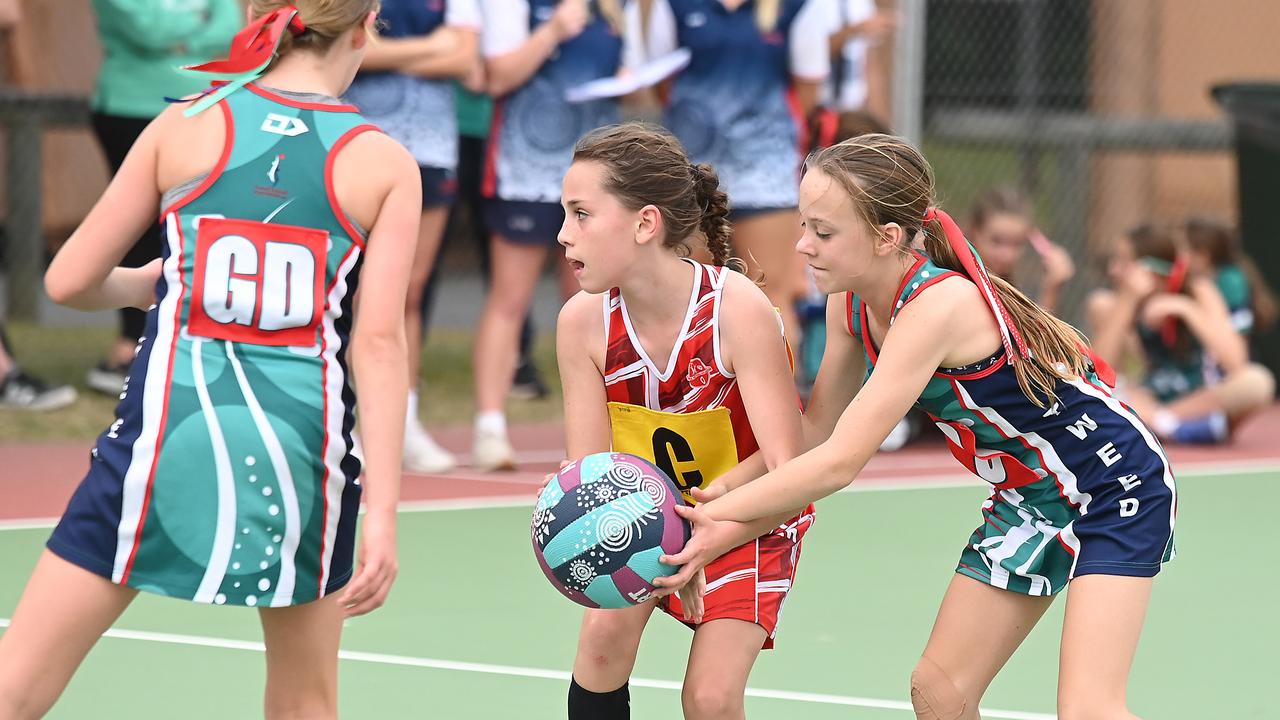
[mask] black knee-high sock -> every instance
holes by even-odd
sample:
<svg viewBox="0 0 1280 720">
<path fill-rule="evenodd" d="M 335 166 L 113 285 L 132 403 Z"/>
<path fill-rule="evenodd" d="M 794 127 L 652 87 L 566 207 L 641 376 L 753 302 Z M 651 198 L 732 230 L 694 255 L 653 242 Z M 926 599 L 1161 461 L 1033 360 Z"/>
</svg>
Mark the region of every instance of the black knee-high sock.
<svg viewBox="0 0 1280 720">
<path fill-rule="evenodd" d="M 602 693 L 592 692 L 580 686 L 574 678 L 571 682 L 568 698 L 568 720 L 630 720 L 629 703 L 629 685 L 625 684 L 613 691 Z"/>
</svg>

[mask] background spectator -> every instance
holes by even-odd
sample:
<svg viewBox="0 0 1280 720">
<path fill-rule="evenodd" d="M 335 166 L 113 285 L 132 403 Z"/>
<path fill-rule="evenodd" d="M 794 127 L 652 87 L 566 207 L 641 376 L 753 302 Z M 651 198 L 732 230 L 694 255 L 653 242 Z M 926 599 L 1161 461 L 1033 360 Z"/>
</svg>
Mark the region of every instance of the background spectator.
<svg viewBox="0 0 1280 720">
<path fill-rule="evenodd" d="M 93 0 L 104 55 L 91 105 L 93 130 L 114 176 L 137 137 L 166 106 L 165 97 L 176 98 L 194 94 L 206 88 L 207 79 L 181 72 L 178 67 L 205 61 L 223 52 L 244 21 L 244 11 L 237 0 Z M 103 360 L 86 375 L 88 387 L 110 395 L 119 393 L 145 323 L 145 312 L 131 308 L 118 311 L 120 335 Z M 142 235 L 121 261 L 123 267 L 139 267 L 160 256 L 160 230 L 158 225 Z"/>
</svg>

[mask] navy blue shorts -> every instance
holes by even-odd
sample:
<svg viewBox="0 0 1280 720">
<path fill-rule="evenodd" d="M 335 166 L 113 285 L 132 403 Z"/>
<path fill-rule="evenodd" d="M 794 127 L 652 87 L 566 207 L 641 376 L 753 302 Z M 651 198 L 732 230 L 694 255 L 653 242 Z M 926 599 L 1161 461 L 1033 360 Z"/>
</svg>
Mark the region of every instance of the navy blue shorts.
<svg viewBox="0 0 1280 720">
<path fill-rule="evenodd" d="M 540 244 L 555 245 L 564 219 L 563 207 L 556 203 L 529 201 L 516 201 L 491 198 L 486 201 L 484 213 L 486 223 L 491 232 L 512 243 L 533 245 Z"/>
<path fill-rule="evenodd" d="M 434 208 L 451 206 L 454 202 L 457 194 L 458 184 L 456 173 L 452 170 L 428 166 L 420 166 L 420 171 L 422 186 L 422 205 L 424 210 Z"/>
</svg>

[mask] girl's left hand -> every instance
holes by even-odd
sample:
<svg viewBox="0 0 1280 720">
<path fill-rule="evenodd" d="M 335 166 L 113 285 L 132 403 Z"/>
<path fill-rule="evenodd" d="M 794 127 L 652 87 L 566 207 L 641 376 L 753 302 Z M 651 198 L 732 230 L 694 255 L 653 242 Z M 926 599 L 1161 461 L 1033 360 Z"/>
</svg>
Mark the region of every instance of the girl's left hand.
<svg viewBox="0 0 1280 720">
<path fill-rule="evenodd" d="M 722 555 L 735 545 L 733 539 L 741 534 L 741 524 L 733 521 L 717 521 L 711 518 L 701 509 L 684 506 L 676 506 L 675 511 L 692 524 L 692 536 L 681 551 L 674 555 L 663 555 L 658 559 L 664 564 L 682 566 L 678 572 L 669 576 L 656 578 L 653 583 L 658 588 L 654 594 L 657 598 L 679 591 L 696 578 L 706 565 Z"/>
<path fill-rule="evenodd" d="M 346 618 L 365 614 L 378 608 L 385 602 L 398 571 L 396 551 L 396 531 L 394 514 L 387 518 L 367 512 L 363 521 L 358 552 L 358 572 L 339 600 Z"/>
<path fill-rule="evenodd" d="M 706 584 L 704 571 L 699 569 L 695 574 L 691 582 L 687 583 L 678 590 L 683 612 L 683 617 L 686 622 L 701 623 L 704 611 L 704 599 Z"/>
</svg>

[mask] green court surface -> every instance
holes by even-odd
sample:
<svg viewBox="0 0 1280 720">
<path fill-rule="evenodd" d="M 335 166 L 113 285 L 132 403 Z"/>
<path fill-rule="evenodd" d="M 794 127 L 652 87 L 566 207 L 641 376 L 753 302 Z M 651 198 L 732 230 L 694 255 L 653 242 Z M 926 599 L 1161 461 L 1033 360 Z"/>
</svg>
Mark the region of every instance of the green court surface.
<svg viewBox="0 0 1280 720">
<path fill-rule="evenodd" d="M 339 701 L 345 718 L 551 719 L 564 717 L 565 672 L 571 665 L 580 613 L 543 580 L 530 551 L 527 507 L 405 512 L 401 517 L 401 575 L 388 605 L 371 615 L 350 622 L 344 634 Z M 747 714 L 753 718 L 909 720 L 906 685 L 961 547 L 976 523 L 983 490 L 975 487 L 843 493 L 820 503 L 817 523 L 806 540 L 795 591 L 788 601 L 776 651 L 765 653 L 753 673 Z M 1280 473 L 1187 477 L 1180 483 L 1179 556 L 1159 578 L 1131 681 L 1131 708 L 1146 719 L 1275 718 L 1275 704 L 1264 690 L 1273 686 L 1280 629 L 1276 510 L 1280 505 Z M 255 612 L 142 596 L 115 626 L 122 635 L 99 642 L 50 718 L 245 718 L 259 716 L 264 667 Z M 984 702 L 986 718 L 1048 718 L 1054 710 L 1057 651 L 1063 604 L 1059 602 L 995 681 Z M 678 687 L 691 633 L 670 619 L 656 614 L 642 645 L 632 690 L 633 718 L 680 718 Z M 11 529 L 0 533 L 0 617 L 8 618 L 49 530 Z"/>
</svg>

